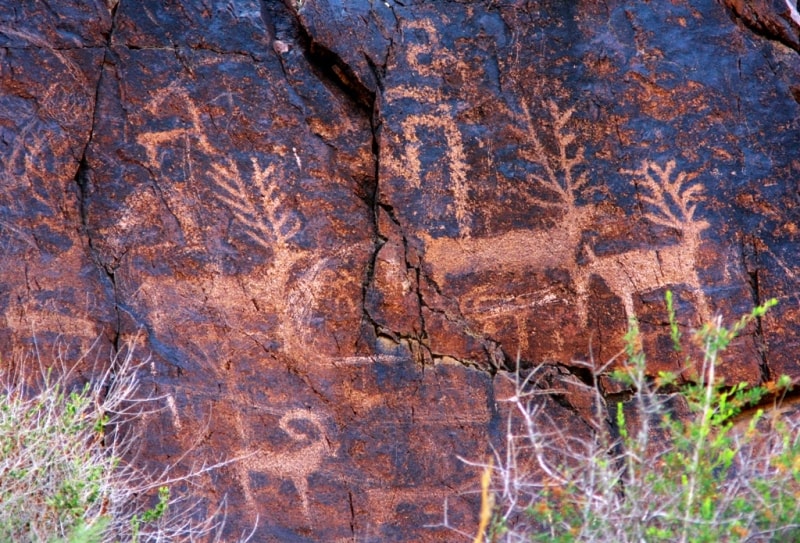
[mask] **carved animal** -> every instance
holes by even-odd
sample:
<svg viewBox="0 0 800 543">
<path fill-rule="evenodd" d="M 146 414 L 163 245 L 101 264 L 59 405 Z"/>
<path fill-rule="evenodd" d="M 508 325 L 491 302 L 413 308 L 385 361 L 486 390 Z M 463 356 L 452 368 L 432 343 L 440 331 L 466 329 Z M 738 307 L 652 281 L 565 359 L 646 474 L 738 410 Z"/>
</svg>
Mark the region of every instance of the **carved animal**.
<svg viewBox="0 0 800 543">
<path fill-rule="evenodd" d="M 580 191 L 586 187 L 588 180 L 587 171 L 576 173 L 576 167 L 585 162 L 584 147 L 578 147 L 569 153 L 576 136 L 565 129 L 575 109 L 561 112 L 553 102 L 548 106 L 552 117 L 556 155 L 548 152 L 536 132 L 533 121 L 527 107 L 523 106 L 526 129 L 525 137 L 530 141 L 530 149 L 520 149 L 522 158 L 539 165 L 544 175 L 528 174 L 528 188 L 532 185 L 547 190 L 548 197 L 535 196 L 526 189 L 517 195 L 537 207 L 557 209 L 558 222 L 550 228 L 532 230 L 524 229 L 508 231 L 495 236 L 475 238 L 463 235 L 459 238 L 433 238 L 423 233 L 421 237 L 425 245 L 425 260 L 432 272 L 432 278 L 440 285 L 446 284 L 448 276 L 510 269 L 543 272 L 553 269 L 575 269 L 583 233 L 595 223 L 596 209 L 591 205 L 578 206 L 576 200 Z"/>
<path fill-rule="evenodd" d="M 618 254 L 596 256 L 587 245 L 585 249 L 589 256 L 589 261 L 581 267 L 573 278 L 577 292 L 579 313 L 582 323 L 586 323 L 587 316 L 586 301 L 588 285 L 592 274 L 601 277 L 611 291 L 622 299 L 627 319 L 635 318 L 633 294 L 673 285 L 687 285 L 696 298 L 699 314 L 704 321 L 710 318 L 709 308 L 697 272 L 697 255 L 701 240 L 701 233 L 711 225 L 706 221 L 695 219 L 696 197 L 703 189 L 700 184 L 686 184 L 687 173 L 681 172 L 671 181 L 676 161 L 670 161 L 663 169 L 651 161 L 645 161 L 640 169 L 631 173 L 638 176 L 642 202 L 650 209 L 645 216 L 651 222 L 677 230 L 680 234 L 680 243 L 658 248 L 633 250 Z"/>
<path fill-rule="evenodd" d="M 279 451 L 261 450 L 244 452 L 249 454 L 239 463 L 238 476 L 247 500 L 251 507 L 256 507 L 256 501 L 253 496 L 250 481 L 250 472 L 265 472 L 281 479 L 291 480 L 300 497 L 303 510 L 307 520 L 311 521 L 308 493 L 308 477 L 319 469 L 324 458 L 334 454 L 325 436 L 324 427 L 318 415 L 305 409 L 293 409 L 286 412 L 280 419 L 278 425 L 295 443 L 286 449 Z M 295 426 L 295 422 L 312 427 Z"/>
<path fill-rule="evenodd" d="M 639 170 L 625 172 L 637 179 L 642 201 L 647 210 L 645 218 L 652 223 L 673 229 L 681 235 L 679 243 L 651 249 L 638 249 L 617 254 L 597 256 L 582 236 L 594 225 L 598 215 L 594 205 L 577 205 L 577 194 L 587 186 L 587 171 L 576 174 L 576 167 L 585 162 L 584 148 L 580 146 L 571 151 L 576 136 L 565 129 L 574 110 L 561 111 L 552 102 L 549 106 L 553 124 L 554 153 L 545 148 L 536 131 L 528 109 L 523 106 L 530 148 L 520 152 L 523 157 L 538 165 L 543 175 L 529 174 L 528 182 L 550 192 L 550 198 L 544 199 L 526 192 L 519 195 L 538 207 L 558 209 L 559 219 L 551 228 L 532 230 L 514 230 L 488 237 L 433 238 L 425 234 L 420 235 L 426 247 L 424 259 L 434 281 L 441 286 L 447 283 L 448 277 L 490 271 L 511 270 L 540 272 L 561 268 L 569 273 L 576 292 L 578 317 L 581 324 L 586 326 L 588 286 L 593 275 L 601 277 L 614 294 L 621 298 L 628 318 L 635 317 L 633 294 L 672 285 L 687 285 L 695 296 L 700 316 L 705 320 L 710 317 L 707 302 L 696 271 L 697 258 L 702 232 L 709 227 L 709 222 L 695 218 L 696 198 L 703 188 L 698 184 L 687 183 L 687 174 L 682 172 L 673 177 L 675 162 L 671 161 L 663 168 L 651 161 L 645 161 Z M 579 259 L 580 255 L 588 255 L 588 259 Z"/>
</svg>

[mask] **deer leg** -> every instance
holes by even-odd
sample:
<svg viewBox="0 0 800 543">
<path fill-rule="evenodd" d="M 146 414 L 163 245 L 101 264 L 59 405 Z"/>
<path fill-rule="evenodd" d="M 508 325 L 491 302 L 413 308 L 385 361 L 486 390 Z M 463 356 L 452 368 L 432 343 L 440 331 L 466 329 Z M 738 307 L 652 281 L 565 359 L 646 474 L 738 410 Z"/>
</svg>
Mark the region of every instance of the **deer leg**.
<svg viewBox="0 0 800 543">
<path fill-rule="evenodd" d="M 701 325 L 707 322 L 711 322 L 712 316 L 706 300 L 705 295 L 701 288 L 698 287 L 695 291 L 697 300 L 698 310 L 699 314 L 701 318 Z"/>
<path fill-rule="evenodd" d="M 256 513 L 256 505 L 250 483 L 250 471 L 248 465 L 240 461 L 237 471 L 239 482 L 245 496 L 245 500 L 252 512 Z"/>
<path fill-rule="evenodd" d="M 634 307 L 633 297 L 633 293 L 629 289 L 625 289 L 622 293 L 622 297 L 626 315 L 626 319 L 628 323 L 637 322 L 637 319 Z"/>
<path fill-rule="evenodd" d="M 243 492 L 245 496 L 245 500 L 253 513 L 256 513 L 256 506 L 251 487 L 249 476 L 252 458 L 248 458 L 239 461 L 236 465 L 236 474 Z M 235 417 L 235 424 L 242 441 L 246 444 L 249 440 L 242 419 L 241 414 L 237 413 Z"/>
<path fill-rule="evenodd" d="M 588 275 L 584 275 L 579 273 L 577 277 L 573 277 L 575 292 L 576 290 L 576 308 L 578 316 L 578 321 L 581 326 L 584 327 L 588 326 Z"/>
</svg>

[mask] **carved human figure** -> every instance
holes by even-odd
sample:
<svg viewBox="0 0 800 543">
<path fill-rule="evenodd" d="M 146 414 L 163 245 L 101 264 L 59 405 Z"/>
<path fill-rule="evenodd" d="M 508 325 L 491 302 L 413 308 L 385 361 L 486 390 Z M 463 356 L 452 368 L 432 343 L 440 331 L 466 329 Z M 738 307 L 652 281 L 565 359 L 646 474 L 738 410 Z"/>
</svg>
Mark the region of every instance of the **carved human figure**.
<svg viewBox="0 0 800 543">
<path fill-rule="evenodd" d="M 431 141 L 420 141 L 419 130 L 442 134 L 446 161 L 445 167 L 453 200 L 453 210 L 461 237 L 469 237 L 470 233 L 467 186 L 467 165 L 461 132 L 455 122 L 452 107 L 445 101 L 439 88 L 425 84 L 413 87 L 400 85 L 387 90 L 383 98 L 389 103 L 396 100 L 412 100 L 426 105 L 424 113 L 408 115 L 401 123 L 403 142 L 403 159 L 398 161 L 387 155 L 385 164 L 410 181 L 413 187 L 421 187 L 423 174 L 419 154 L 424 145 L 432 145 Z M 435 26 L 428 20 L 405 22 L 405 30 L 419 30 L 427 37 L 427 44 L 411 43 L 407 45 L 405 56 L 409 67 L 419 75 L 420 82 L 434 78 L 441 78 L 441 74 L 455 66 L 460 69 L 460 61 L 440 44 Z M 427 55 L 431 57 L 428 62 L 420 58 Z"/>
</svg>

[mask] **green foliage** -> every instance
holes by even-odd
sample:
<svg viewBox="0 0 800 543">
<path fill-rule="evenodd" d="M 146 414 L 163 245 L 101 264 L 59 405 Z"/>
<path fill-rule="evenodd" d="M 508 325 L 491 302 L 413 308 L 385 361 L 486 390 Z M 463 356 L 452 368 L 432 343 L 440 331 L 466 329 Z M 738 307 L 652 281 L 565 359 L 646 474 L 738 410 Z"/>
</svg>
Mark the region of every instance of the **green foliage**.
<svg viewBox="0 0 800 543">
<path fill-rule="evenodd" d="M 107 517 L 101 517 L 92 524 L 88 525 L 81 521 L 66 538 L 54 540 L 54 543 L 102 543 L 103 539 L 103 535 L 107 530 L 111 523 L 111 519 Z"/>
<path fill-rule="evenodd" d="M 675 313 L 673 299 L 673 295 L 671 291 L 667 291 L 665 297 L 669 317 L 670 331 L 670 335 L 675 351 L 680 352 L 681 350 L 680 339 L 681 335 L 676 318 Z"/>
<path fill-rule="evenodd" d="M 161 486 L 158 490 L 158 501 L 156 505 L 140 514 L 134 514 L 131 518 L 131 528 L 132 536 L 131 538 L 134 543 L 138 543 L 139 539 L 140 531 L 142 524 L 151 523 L 156 521 L 162 518 L 166 512 L 169 503 L 170 493 L 169 487 L 165 486 Z"/>
<path fill-rule="evenodd" d="M 636 320 L 632 320 L 625 341 L 624 356 L 615 371 L 595 370 L 594 398 L 597 406 L 590 436 L 582 440 L 566 434 L 550 419 L 530 387 L 531 377 L 519 384 L 512 400 L 523 421 L 524 434 L 508 436 L 506 462 L 495 465 L 495 528 L 485 541 L 525 542 L 685 542 L 700 543 L 796 540 L 800 535 L 800 435 L 796 424 L 759 409 L 740 422 L 742 411 L 772 396 L 778 401 L 792 384 L 787 375 L 758 387 L 742 383 L 728 385 L 716 376 L 721 353 L 755 320 L 777 303 L 772 299 L 726 329 L 719 320 L 707 324 L 693 336 L 703 354 L 694 370 L 698 380 L 680 385 L 679 375 L 663 371 L 654 378 L 648 375 Z M 606 403 L 598 383 L 605 375 L 630 390 L 630 398 Z M 672 344 L 680 350 L 682 337 L 674 315 L 672 295 L 668 293 L 666 299 Z"/>
<path fill-rule="evenodd" d="M 91 397 L 88 382 L 82 389 L 68 392 L 63 382 L 56 380 L 47 371 L 39 394 L 34 394 L 24 388 L 7 386 L 5 395 L 0 400 L 0 498 L 0 541 L 45 541 L 57 534 L 64 536 L 83 523 L 84 513 L 101 509 L 107 472 L 112 468 L 113 458 L 92 453 L 102 434 L 98 431 L 105 416 L 97 411 Z M 80 528 L 85 531 L 92 528 L 87 524 Z"/>
<path fill-rule="evenodd" d="M 44 370 L 38 379 L 29 370 L 17 375 L 8 372 L 8 365 L 0 363 L 0 542 L 96 543 L 218 541 L 221 536 L 221 523 L 212 515 L 206 516 L 196 500 L 171 496 L 170 487 L 151 481 L 147 475 L 126 464 L 123 459 L 134 454 L 132 447 L 139 443 L 133 428 L 145 405 L 159 402 L 160 398 L 138 398 L 137 368 L 129 356 L 112 363 L 106 371 L 98 372 L 96 380 L 75 387 L 76 376 L 56 361 L 58 371 Z M 180 477 L 170 478 L 171 482 L 180 482 L 209 470 L 214 466 Z M 150 508 L 144 506 L 157 488 L 157 502 Z M 168 476 L 166 469 L 160 477 Z"/>
</svg>

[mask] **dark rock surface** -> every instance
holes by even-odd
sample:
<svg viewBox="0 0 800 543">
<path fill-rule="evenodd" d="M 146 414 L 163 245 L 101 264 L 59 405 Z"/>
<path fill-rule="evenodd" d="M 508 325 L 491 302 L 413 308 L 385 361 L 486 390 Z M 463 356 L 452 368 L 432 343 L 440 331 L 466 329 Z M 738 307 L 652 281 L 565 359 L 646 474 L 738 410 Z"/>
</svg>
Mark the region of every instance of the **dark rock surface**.
<svg viewBox="0 0 800 543">
<path fill-rule="evenodd" d="M 800 380 L 800 278 L 797 266 L 800 231 L 800 68 L 796 9 L 785 1 L 442 2 L 278 0 L 60 2 L 0 4 L 0 241 L 4 256 L 0 272 L 0 353 L 62 350 L 72 359 L 89 350 L 102 359 L 138 335 L 137 353 L 150 358 L 146 387 L 167 398 L 164 412 L 147 420 L 143 457 L 151 463 L 210 462 L 249 453 L 247 460 L 212 473 L 199 485 L 212 502 L 227 494 L 231 535 L 259 522 L 257 541 L 456 541 L 461 536 L 439 527 L 446 502 L 449 524 L 471 533 L 476 523 L 477 472 L 457 458 L 482 459 L 504 431 L 502 398 L 510 393 L 498 373 L 543 362 L 553 365 L 546 385 L 572 392 L 551 407 L 565 422 L 585 409 L 578 384 L 586 376 L 572 361 L 615 355 L 630 316 L 638 316 L 654 371 L 682 367 L 663 339 L 667 323 L 662 295 L 675 291 L 679 320 L 687 330 L 718 314 L 729 320 L 772 296 L 782 303 L 735 344 L 721 371 L 731 381 L 765 382 L 785 372 Z"/>
</svg>

